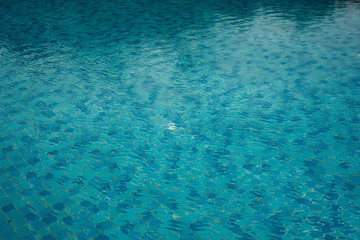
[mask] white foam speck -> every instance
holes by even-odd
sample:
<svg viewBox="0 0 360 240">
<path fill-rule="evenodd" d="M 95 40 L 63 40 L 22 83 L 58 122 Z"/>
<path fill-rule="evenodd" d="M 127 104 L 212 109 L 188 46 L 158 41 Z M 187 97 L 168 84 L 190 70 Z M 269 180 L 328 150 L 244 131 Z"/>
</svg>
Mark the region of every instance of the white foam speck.
<svg viewBox="0 0 360 240">
<path fill-rule="evenodd" d="M 168 130 L 175 130 L 177 128 L 175 124 L 170 122 L 170 123 L 167 124 L 166 127 Z"/>
</svg>

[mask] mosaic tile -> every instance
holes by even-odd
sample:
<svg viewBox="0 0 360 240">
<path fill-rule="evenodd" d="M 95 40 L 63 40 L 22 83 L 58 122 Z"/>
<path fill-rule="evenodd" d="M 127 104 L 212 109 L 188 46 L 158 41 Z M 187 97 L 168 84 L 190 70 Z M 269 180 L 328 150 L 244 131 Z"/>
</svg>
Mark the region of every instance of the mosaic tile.
<svg viewBox="0 0 360 240">
<path fill-rule="evenodd" d="M 106 0 L 101 2 L 80 0 L 59 2 L 4 0 L 0 9 L 0 66 L 0 188 L 0 239 L 268 239 L 359 239 L 359 136 L 360 112 L 359 72 L 360 4 L 355 1 L 286 2 L 282 1 L 174 1 L 159 2 Z"/>
<path fill-rule="evenodd" d="M 1 236 L 2 235 L 8 232 L 12 232 L 13 230 L 13 229 L 9 223 L 7 222 L 3 223 L 0 225 L 1 232 Z"/>
<path fill-rule="evenodd" d="M 1 238 L 5 239 L 14 240 L 20 240 L 21 238 L 16 232 L 12 231 L 13 232 L 4 233 L 6 234 L 1 235 Z"/>
</svg>

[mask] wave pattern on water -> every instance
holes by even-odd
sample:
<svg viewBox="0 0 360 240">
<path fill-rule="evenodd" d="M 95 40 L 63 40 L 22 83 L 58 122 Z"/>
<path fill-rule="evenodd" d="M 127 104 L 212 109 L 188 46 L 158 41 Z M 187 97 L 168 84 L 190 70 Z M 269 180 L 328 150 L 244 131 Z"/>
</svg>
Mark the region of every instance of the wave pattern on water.
<svg viewBox="0 0 360 240">
<path fill-rule="evenodd" d="M 0 6 L 0 239 L 238 239 L 360 239 L 359 177 L 360 141 L 360 6 L 358 1 L 295 1 L 281 0 L 259 1 L 179 0 L 160 1 L 134 0 L 77 1 L 38 0 L 20 1 L 1 0 Z"/>
</svg>

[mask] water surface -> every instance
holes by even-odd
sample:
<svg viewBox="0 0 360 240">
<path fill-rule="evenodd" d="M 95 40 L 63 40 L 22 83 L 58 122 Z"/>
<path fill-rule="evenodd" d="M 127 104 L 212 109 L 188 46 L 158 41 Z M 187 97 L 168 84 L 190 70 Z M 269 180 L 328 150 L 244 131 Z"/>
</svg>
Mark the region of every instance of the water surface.
<svg viewBox="0 0 360 240">
<path fill-rule="evenodd" d="M 360 24 L 360 5 L 359 1 L 219 0 L 154 0 L 76 0 L 70 1 L 46 0 L 0 0 L 0 239 L 8 240 L 15 239 L 234 239 L 360 239 Z"/>
</svg>

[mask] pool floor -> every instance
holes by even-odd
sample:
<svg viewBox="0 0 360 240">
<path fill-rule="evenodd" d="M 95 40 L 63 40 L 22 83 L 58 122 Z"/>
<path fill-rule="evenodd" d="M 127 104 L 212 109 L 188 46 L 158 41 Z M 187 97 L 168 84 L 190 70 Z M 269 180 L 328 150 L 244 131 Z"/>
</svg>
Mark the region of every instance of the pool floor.
<svg viewBox="0 0 360 240">
<path fill-rule="evenodd" d="M 139 239 L 272 239 L 339 239 L 356 240 L 360 238 L 360 1 L 227 0 L 153 0 L 75 0 L 71 1 L 49 0 L 0 0 L 0 240 L 23 239 L 76 239 L 80 240 Z"/>
</svg>

